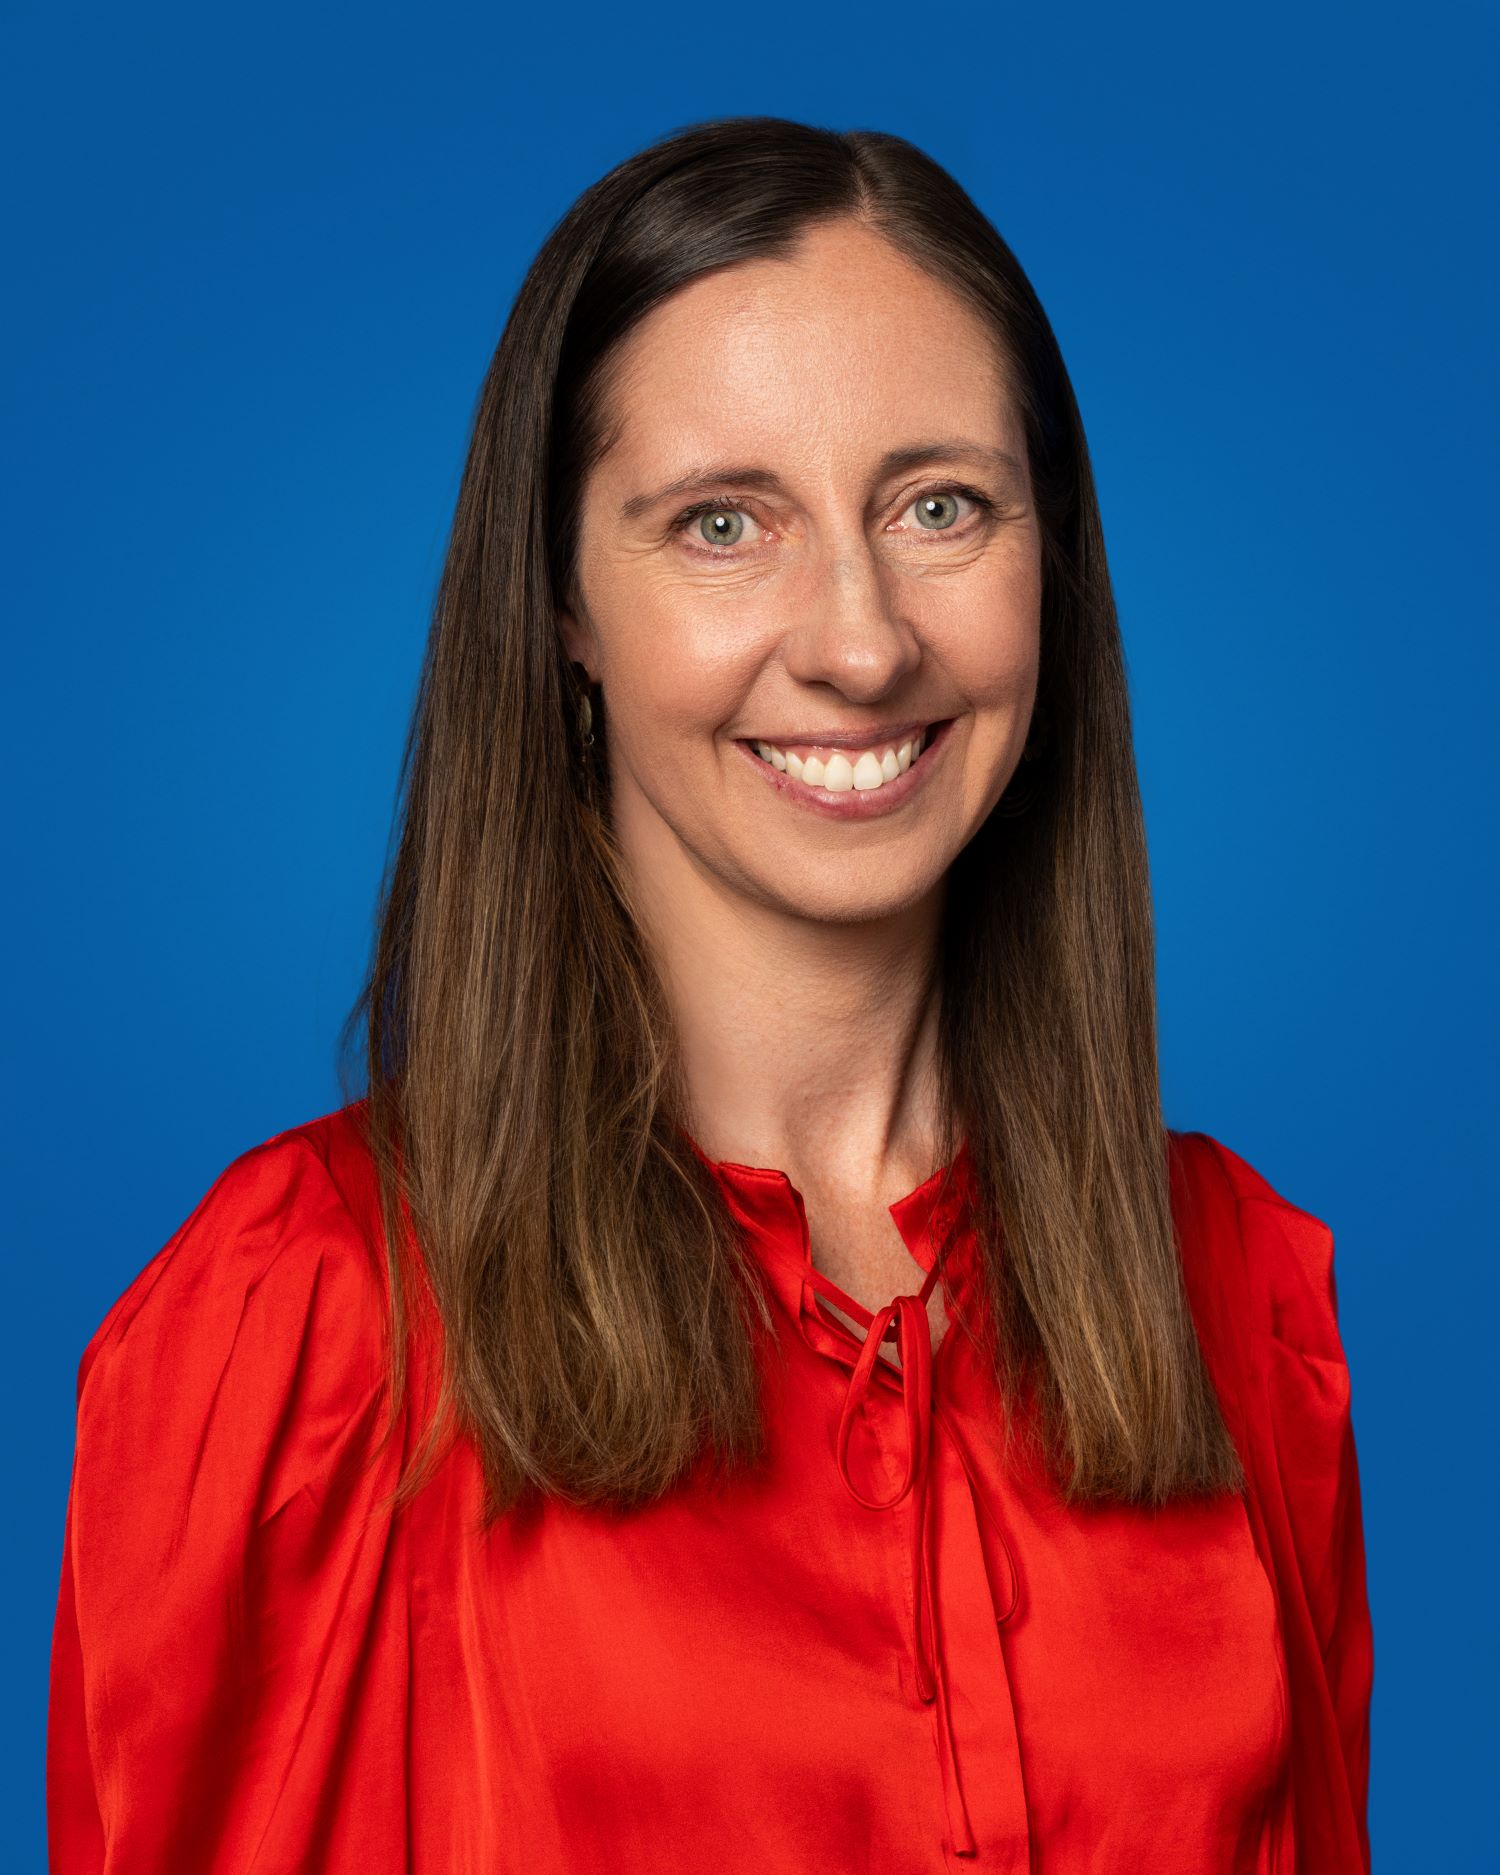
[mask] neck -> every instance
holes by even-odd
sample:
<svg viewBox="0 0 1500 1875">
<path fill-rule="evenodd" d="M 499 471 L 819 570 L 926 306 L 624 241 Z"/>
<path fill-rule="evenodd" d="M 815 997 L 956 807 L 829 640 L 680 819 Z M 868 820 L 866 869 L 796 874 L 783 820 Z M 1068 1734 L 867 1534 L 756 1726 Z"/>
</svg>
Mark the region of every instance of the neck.
<svg viewBox="0 0 1500 1875">
<path fill-rule="evenodd" d="M 651 867 L 630 866 L 631 888 L 676 1022 L 689 1132 L 708 1158 L 783 1169 L 799 1190 L 836 1188 L 854 1198 L 910 1189 L 936 1169 L 939 1099 L 936 1069 L 939 998 L 937 963 L 942 890 L 891 917 L 849 925 L 807 920 L 739 892 L 705 871 L 673 840 L 671 856 L 655 851 Z"/>
</svg>

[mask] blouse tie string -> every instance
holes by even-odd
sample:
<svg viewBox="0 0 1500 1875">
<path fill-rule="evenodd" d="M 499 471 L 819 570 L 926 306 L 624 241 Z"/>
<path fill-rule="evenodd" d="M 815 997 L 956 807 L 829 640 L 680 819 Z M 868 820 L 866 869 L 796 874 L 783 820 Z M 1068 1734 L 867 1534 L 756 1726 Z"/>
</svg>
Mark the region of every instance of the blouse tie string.
<svg viewBox="0 0 1500 1875">
<path fill-rule="evenodd" d="M 914 1498 L 910 1560 L 914 1613 L 912 1651 L 917 1689 L 924 1703 L 934 1704 L 946 1814 L 955 1853 L 976 1854 L 975 1842 L 958 1771 L 947 1691 L 933 1609 L 933 1541 L 929 1517 L 929 1493 L 931 1425 L 935 1413 L 949 1435 L 968 1481 L 975 1514 L 993 1531 L 1007 1560 L 1009 1595 L 1006 1608 L 996 1619 L 1006 1621 L 1016 1605 L 1018 1582 L 1013 1556 L 1004 1535 L 988 1512 L 970 1458 L 948 1415 L 933 1398 L 932 1379 L 933 1358 L 927 1304 L 944 1261 L 940 1252 L 917 1294 L 899 1295 L 872 1317 L 850 1378 L 838 1426 L 837 1459 L 842 1481 L 858 1502 L 874 1512 L 894 1509 L 910 1495 Z M 870 1391 L 882 1342 L 895 1338 L 900 1362 L 899 1380 L 907 1438 L 905 1467 L 898 1486 L 887 1498 L 869 1498 L 860 1491 L 850 1474 L 847 1451 L 853 1424 Z M 817 1271 L 809 1272 L 815 1287 L 820 1286 Z"/>
</svg>

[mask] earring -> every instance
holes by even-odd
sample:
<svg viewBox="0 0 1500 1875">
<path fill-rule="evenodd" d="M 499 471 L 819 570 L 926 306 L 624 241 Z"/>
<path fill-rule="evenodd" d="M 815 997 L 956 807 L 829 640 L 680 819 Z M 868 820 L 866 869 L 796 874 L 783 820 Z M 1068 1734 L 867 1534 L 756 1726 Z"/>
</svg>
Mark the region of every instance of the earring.
<svg viewBox="0 0 1500 1875">
<path fill-rule="evenodd" d="M 596 740 L 594 732 L 594 713 L 590 693 L 592 687 L 586 669 L 582 664 L 575 662 L 572 667 L 577 685 L 577 701 L 575 717 L 579 750 L 579 776 L 585 795 L 592 795 L 595 784 L 593 751 Z"/>
</svg>

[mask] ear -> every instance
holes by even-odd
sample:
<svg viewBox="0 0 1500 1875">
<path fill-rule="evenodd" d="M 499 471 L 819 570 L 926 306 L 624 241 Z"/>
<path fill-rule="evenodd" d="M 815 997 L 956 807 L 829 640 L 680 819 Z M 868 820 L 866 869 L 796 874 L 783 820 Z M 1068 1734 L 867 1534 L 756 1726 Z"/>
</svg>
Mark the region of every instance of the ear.
<svg viewBox="0 0 1500 1875">
<path fill-rule="evenodd" d="M 591 625 L 566 608 L 559 608 L 556 613 L 557 625 L 569 661 L 583 665 L 591 683 L 599 682 L 599 663 L 597 641 Z"/>
</svg>

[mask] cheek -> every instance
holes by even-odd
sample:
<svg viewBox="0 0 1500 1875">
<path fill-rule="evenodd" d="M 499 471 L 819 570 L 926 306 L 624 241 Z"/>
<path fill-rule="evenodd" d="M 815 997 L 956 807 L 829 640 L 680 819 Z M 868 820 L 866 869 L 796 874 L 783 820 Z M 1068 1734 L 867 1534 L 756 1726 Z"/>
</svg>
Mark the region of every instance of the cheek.
<svg viewBox="0 0 1500 1875">
<path fill-rule="evenodd" d="M 970 708 L 1005 710 L 1029 706 L 1039 670 L 1041 595 L 1040 577 L 1027 559 L 997 566 L 992 576 L 964 593 L 961 604 L 935 610 L 928 620 L 929 643 Z"/>
<path fill-rule="evenodd" d="M 734 718 L 766 657 L 766 631 L 746 610 L 716 602 L 717 594 L 677 590 L 643 594 L 622 628 L 612 633 L 605 677 L 607 699 L 613 696 L 616 727 L 632 747 L 654 748 L 660 756 L 693 740 L 700 743 Z"/>
</svg>

